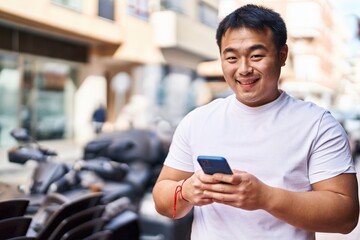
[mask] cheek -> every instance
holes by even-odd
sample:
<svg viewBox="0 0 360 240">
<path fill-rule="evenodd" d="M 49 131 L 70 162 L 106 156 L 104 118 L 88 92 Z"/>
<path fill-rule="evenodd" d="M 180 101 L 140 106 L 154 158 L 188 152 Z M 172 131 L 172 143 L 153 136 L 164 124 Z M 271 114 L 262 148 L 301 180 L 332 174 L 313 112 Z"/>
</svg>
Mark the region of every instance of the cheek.
<svg viewBox="0 0 360 240">
<path fill-rule="evenodd" d="M 271 78 L 275 75 L 276 75 L 278 70 L 277 65 L 272 62 L 261 62 L 263 63 L 259 63 L 256 67 L 257 71 L 259 71 L 266 79 L 267 77 Z"/>
<path fill-rule="evenodd" d="M 223 74 L 226 76 L 233 76 L 236 72 L 236 67 L 233 65 L 227 64 L 223 64 L 222 66 Z"/>
<path fill-rule="evenodd" d="M 265 73 L 264 75 L 269 77 L 269 78 L 273 79 L 275 78 L 277 80 L 279 73 L 278 68 L 274 65 L 268 65 L 268 66 L 263 68 L 263 72 Z M 271 66 L 273 67 L 270 67 Z"/>
</svg>

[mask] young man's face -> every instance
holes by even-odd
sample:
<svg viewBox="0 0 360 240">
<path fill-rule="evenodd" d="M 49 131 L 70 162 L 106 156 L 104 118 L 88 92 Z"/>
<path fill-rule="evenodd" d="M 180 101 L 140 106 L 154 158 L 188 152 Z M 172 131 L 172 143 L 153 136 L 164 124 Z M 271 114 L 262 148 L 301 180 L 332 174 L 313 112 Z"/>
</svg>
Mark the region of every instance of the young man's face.
<svg viewBox="0 0 360 240">
<path fill-rule="evenodd" d="M 225 80 L 236 95 L 237 100 L 250 107 L 261 106 L 274 100 L 279 96 L 278 83 L 281 67 L 285 65 L 288 50 L 287 46 L 283 46 L 279 54 L 274 43 L 271 30 L 261 32 L 246 28 L 228 29 L 221 41 L 221 56 L 222 68 Z"/>
</svg>

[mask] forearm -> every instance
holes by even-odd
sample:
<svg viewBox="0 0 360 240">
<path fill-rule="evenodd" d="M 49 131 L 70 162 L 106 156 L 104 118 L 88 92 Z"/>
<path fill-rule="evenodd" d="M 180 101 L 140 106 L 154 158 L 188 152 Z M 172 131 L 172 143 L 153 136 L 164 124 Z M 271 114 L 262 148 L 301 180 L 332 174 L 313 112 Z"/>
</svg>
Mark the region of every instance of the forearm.
<svg viewBox="0 0 360 240">
<path fill-rule="evenodd" d="M 181 185 L 183 180 L 179 181 L 169 180 L 162 180 L 157 182 L 153 190 L 153 196 L 155 203 L 156 210 L 162 215 L 166 216 L 173 219 L 174 211 L 176 210 L 176 218 L 180 218 L 185 216 L 189 212 L 190 212 L 193 206 L 188 202 L 182 199 L 180 193 L 175 194 L 176 187 Z M 174 197 L 176 194 L 176 204 L 175 206 Z"/>
<path fill-rule="evenodd" d="M 276 188 L 272 188 L 271 191 L 269 203 L 266 210 L 271 214 L 280 219 L 294 226 L 313 232 L 331 232 L 348 233 L 356 226 L 359 214 L 358 207 L 358 200 L 342 194 L 329 191 L 314 191 L 302 193 L 298 192 L 291 192 Z"/>
</svg>

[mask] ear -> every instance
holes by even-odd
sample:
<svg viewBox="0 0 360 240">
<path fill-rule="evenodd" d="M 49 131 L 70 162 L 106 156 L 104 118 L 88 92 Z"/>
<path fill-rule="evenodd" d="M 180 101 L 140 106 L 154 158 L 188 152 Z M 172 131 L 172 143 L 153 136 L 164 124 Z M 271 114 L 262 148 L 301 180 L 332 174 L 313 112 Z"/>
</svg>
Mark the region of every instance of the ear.
<svg viewBox="0 0 360 240">
<path fill-rule="evenodd" d="M 280 53 L 280 58 L 281 66 L 285 66 L 286 61 L 288 54 L 288 45 L 286 44 L 281 48 Z"/>
</svg>

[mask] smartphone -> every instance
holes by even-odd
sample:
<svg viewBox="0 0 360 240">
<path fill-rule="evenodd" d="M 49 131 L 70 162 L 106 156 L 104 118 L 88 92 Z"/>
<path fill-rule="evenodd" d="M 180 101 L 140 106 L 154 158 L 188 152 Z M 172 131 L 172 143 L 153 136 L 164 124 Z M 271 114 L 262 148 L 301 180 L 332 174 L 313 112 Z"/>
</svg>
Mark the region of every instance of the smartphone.
<svg viewBox="0 0 360 240">
<path fill-rule="evenodd" d="M 233 173 L 227 161 L 224 157 L 214 156 L 198 156 L 197 160 L 199 163 L 204 172 L 211 175 L 217 173 L 229 174 L 233 174 Z"/>
</svg>

